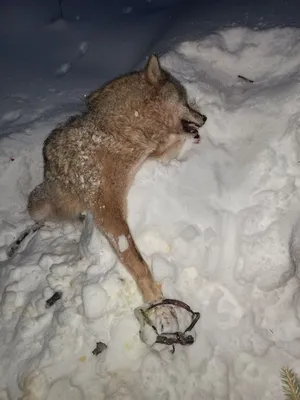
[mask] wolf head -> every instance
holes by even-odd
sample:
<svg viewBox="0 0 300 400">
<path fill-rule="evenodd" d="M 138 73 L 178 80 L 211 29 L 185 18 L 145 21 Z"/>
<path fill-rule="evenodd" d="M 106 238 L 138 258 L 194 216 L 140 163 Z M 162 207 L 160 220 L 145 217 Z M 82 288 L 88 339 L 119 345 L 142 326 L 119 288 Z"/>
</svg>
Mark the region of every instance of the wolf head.
<svg viewBox="0 0 300 400">
<path fill-rule="evenodd" d="M 166 111 L 173 107 L 173 112 L 176 114 L 181 126 L 186 133 L 193 133 L 193 126 L 199 128 L 203 126 L 207 119 L 207 117 L 194 109 L 188 104 L 187 94 L 185 88 L 171 75 L 161 68 L 158 58 L 153 54 L 149 59 L 145 69 L 145 75 L 147 80 L 155 87 L 159 88 L 159 95 L 161 104 L 166 106 Z"/>
<path fill-rule="evenodd" d="M 206 121 L 207 117 L 195 110 L 188 104 L 186 91 L 170 74 L 161 68 L 158 58 L 152 54 L 143 70 L 122 76 L 114 80 L 87 96 L 86 100 L 89 110 L 97 116 L 98 123 L 103 130 L 107 130 L 114 136 L 124 135 L 135 142 L 139 140 L 152 142 L 156 144 L 160 144 L 168 140 L 170 135 L 179 135 L 184 136 L 197 134 L 198 130 Z"/>
</svg>

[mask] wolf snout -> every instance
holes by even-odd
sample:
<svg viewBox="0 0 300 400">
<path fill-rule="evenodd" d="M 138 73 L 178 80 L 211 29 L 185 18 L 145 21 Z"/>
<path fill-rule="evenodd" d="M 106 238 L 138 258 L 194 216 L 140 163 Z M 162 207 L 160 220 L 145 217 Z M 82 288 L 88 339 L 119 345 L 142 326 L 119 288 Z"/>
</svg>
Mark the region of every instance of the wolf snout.
<svg viewBox="0 0 300 400">
<path fill-rule="evenodd" d="M 205 123 L 207 121 L 207 117 L 205 115 L 201 114 L 200 113 L 200 118 L 198 117 L 199 124 L 198 122 L 197 126 L 199 127 L 202 127 Z"/>
<path fill-rule="evenodd" d="M 203 115 L 201 115 L 201 117 L 202 121 L 197 122 L 188 120 L 181 120 L 181 122 L 183 129 L 186 133 L 190 133 L 193 134 L 197 133 L 199 128 L 203 126 L 207 119 L 207 117 Z"/>
<path fill-rule="evenodd" d="M 183 129 L 186 133 L 190 133 L 193 134 L 197 133 L 199 128 L 200 128 L 204 125 L 207 120 L 207 118 L 206 116 L 202 114 L 198 114 L 197 117 L 197 122 L 196 122 L 193 117 L 193 120 L 187 119 L 182 119 L 181 122 Z"/>
</svg>

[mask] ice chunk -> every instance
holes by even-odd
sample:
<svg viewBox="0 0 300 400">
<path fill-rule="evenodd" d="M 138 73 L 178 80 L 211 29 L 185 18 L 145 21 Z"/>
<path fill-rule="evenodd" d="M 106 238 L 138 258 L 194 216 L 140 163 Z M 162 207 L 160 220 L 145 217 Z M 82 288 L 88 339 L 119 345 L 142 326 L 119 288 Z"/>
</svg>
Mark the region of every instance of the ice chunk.
<svg viewBox="0 0 300 400">
<path fill-rule="evenodd" d="M 205 229 L 204 234 L 204 240 L 206 243 L 209 242 L 216 237 L 216 233 L 213 229 L 212 227 L 209 227 Z"/>
<path fill-rule="evenodd" d="M 41 400 L 46 399 L 49 391 L 49 386 L 45 374 L 41 371 L 34 371 L 23 378 L 22 386 L 23 392 L 22 400 L 36 400 L 40 399 Z"/>
<path fill-rule="evenodd" d="M 175 270 L 173 266 L 161 255 L 157 254 L 154 254 L 152 258 L 152 269 L 154 276 L 157 281 L 161 281 L 166 278 L 174 279 Z"/>
<path fill-rule="evenodd" d="M 157 252 L 169 253 L 170 251 L 170 247 L 167 242 L 165 242 L 163 238 L 160 236 L 159 232 L 153 230 L 149 230 L 144 232 L 137 238 L 137 244 L 140 249 L 147 255 L 150 255 Z"/>
<path fill-rule="evenodd" d="M 119 318 L 115 325 L 111 327 L 110 336 L 111 340 L 106 353 L 107 367 L 110 371 L 114 370 L 117 368 L 130 370 L 138 368 L 141 361 L 141 356 L 143 356 L 147 350 L 145 346 L 139 338 L 139 324 L 133 314 L 131 314 L 125 318 Z"/>
<path fill-rule="evenodd" d="M 12 291 L 5 291 L 5 292 L 2 296 L 1 307 L 2 305 L 2 311 L 4 318 L 11 318 L 12 314 L 15 312 L 16 308 L 17 293 Z"/>
<path fill-rule="evenodd" d="M 181 232 L 180 235 L 186 242 L 191 241 L 196 238 L 196 237 L 201 235 L 201 233 L 195 225 L 188 225 L 190 226 L 186 226 Z"/>
<path fill-rule="evenodd" d="M 101 285 L 97 284 L 90 284 L 83 287 L 82 295 L 83 297 L 83 302 L 84 312 L 87 318 L 95 319 L 101 317 L 105 312 L 106 307 L 108 302 L 108 297 L 107 292 L 103 289 Z"/>
</svg>

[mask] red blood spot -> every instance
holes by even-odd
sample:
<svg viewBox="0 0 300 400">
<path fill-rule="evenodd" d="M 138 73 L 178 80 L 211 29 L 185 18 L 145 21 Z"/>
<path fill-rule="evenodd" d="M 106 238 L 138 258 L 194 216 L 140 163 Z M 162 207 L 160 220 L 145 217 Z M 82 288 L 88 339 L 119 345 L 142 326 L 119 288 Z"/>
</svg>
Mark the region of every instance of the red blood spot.
<svg viewBox="0 0 300 400">
<path fill-rule="evenodd" d="M 200 136 L 201 135 L 197 134 L 194 136 L 194 143 L 198 144 L 199 142 L 200 144 Z"/>
<path fill-rule="evenodd" d="M 10 161 L 14 161 L 15 160 L 14 157 L 10 157 Z"/>
</svg>

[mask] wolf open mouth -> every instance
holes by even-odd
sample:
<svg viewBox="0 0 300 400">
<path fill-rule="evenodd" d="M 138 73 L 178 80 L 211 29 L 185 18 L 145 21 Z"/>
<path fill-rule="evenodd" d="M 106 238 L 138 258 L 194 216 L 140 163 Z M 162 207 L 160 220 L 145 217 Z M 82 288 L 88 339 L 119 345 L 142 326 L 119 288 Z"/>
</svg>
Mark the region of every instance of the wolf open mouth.
<svg viewBox="0 0 300 400">
<path fill-rule="evenodd" d="M 193 137 L 195 141 L 195 143 L 199 143 L 200 141 L 200 136 L 198 132 L 198 128 L 200 128 L 200 125 L 194 122 L 186 120 L 181 120 L 183 130 L 187 133 L 195 135 Z"/>
<path fill-rule="evenodd" d="M 181 120 L 182 125 L 183 129 L 186 133 L 197 134 L 198 134 L 198 128 L 200 128 L 200 125 L 194 122 L 186 120 Z"/>
</svg>

